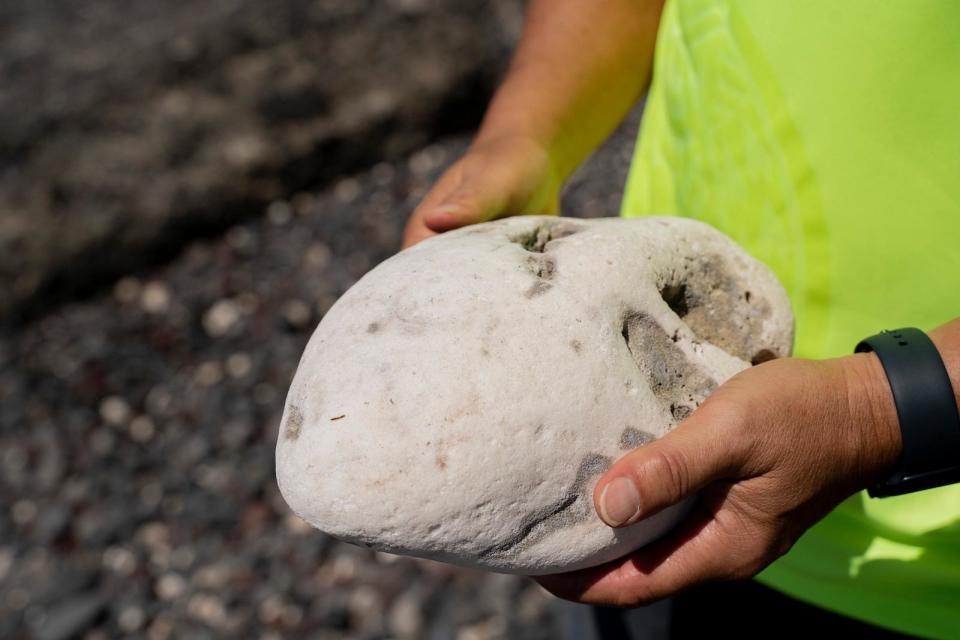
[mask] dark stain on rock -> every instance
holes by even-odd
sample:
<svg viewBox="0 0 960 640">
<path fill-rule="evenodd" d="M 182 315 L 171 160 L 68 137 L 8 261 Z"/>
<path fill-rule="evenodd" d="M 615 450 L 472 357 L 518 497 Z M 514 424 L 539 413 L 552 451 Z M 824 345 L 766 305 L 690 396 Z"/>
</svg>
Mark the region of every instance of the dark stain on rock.
<svg viewBox="0 0 960 640">
<path fill-rule="evenodd" d="M 404 335 L 422 335 L 426 330 L 429 324 L 427 317 L 417 302 L 405 299 L 402 299 L 397 301 L 393 309 L 392 317 L 397 321 L 391 324 L 395 329 Z"/>
<path fill-rule="evenodd" d="M 578 340 L 574 339 L 569 342 L 569 346 L 572 348 L 575 353 L 580 354 L 582 347 L 582 343 Z"/>
<path fill-rule="evenodd" d="M 656 397 L 666 409 L 673 410 L 677 398 L 685 396 L 703 399 L 717 386 L 716 382 L 704 374 L 687 360 L 687 356 L 683 351 L 653 318 L 643 313 L 629 313 L 624 317 L 621 333 L 628 349 L 637 367 L 646 377 L 650 387 Z"/>
<path fill-rule="evenodd" d="M 447 468 L 447 464 L 445 456 L 438 454 L 435 458 L 435 464 L 437 468 L 442 470 Z"/>
<path fill-rule="evenodd" d="M 478 555 L 482 558 L 501 555 L 515 548 L 528 539 L 534 531 L 546 522 L 559 516 L 576 504 L 580 497 L 578 494 L 571 494 L 556 502 L 531 512 L 523 521 L 514 534 L 505 540 L 492 545 L 480 551 Z"/>
<path fill-rule="evenodd" d="M 288 411 L 286 423 L 284 429 L 284 434 L 287 439 L 291 440 L 295 440 L 298 438 L 303 425 L 304 418 L 300 409 L 295 405 L 290 405 Z"/>
<path fill-rule="evenodd" d="M 619 445 L 621 450 L 632 450 L 653 441 L 655 438 L 652 434 L 632 427 L 627 427 L 621 434 Z"/>
<path fill-rule="evenodd" d="M 531 285 L 524 293 L 524 298 L 531 299 L 537 297 L 546 293 L 552 288 L 552 284 L 542 280 L 538 280 Z"/>
<path fill-rule="evenodd" d="M 582 457 L 572 484 L 567 495 L 544 507 L 533 511 L 528 514 L 514 533 L 507 539 L 492 545 L 480 551 L 478 556 L 485 557 L 502 555 L 516 548 L 522 544 L 530 544 L 541 538 L 550 532 L 584 520 L 591 515 L 592 502 L 586 494 L 589 480 L 605 471 L 613 463 L 610 457 L 594 453 L 588 453 Z"/>
<path fill-rule="evenodd" d="M 584 489 L 587 482 L 591 478 L 604 472 L 610 467 L 613 461 L 609 456 L 593 453 L 589 453 L 584 455 L 580 462 L 572 489 L 578 492 Z"/>
<path fill-rule="evenodd" d="M 379 322 L 371 322 L 366 329 L 367 333 L 374 334 L 378 332 L 381 328 Z"/>
</svg>

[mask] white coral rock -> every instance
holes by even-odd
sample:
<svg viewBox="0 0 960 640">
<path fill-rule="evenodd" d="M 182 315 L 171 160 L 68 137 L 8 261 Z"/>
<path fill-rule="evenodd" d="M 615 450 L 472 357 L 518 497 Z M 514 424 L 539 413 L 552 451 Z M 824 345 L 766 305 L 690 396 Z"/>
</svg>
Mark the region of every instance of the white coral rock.
<svg viewBox="0 0 960 640">
<path fill-rule="evenodd" d="M 663 435 L 700 404 L 716 385 L 757 361 L 789 354 L 794 323 L 786 294 L 772 273 L 722 234 L 703 223 L 677 218 L 576 220 L 528 216 L 477 225 L 430 239 L 385 261 L 360 280 L 328 312 L 310 340 L 288 394 L 277 446 L 277 476 L 285 500 L 305 521 L 341 539 L 387 551 L 507 572 L 545 574 L 597 565 L 623 555 L 661 535 L 683 516 L 683 504 L 620 531 L 605 526 L 595 514 L 591 493 L 600 474 L 623 452 Z"/>
</svg>

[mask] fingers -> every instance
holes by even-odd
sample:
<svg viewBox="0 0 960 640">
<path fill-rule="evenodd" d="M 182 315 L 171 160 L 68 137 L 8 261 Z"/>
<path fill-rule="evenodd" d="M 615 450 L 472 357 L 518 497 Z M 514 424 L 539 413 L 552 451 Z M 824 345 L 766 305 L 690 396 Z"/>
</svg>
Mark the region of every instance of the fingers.
<svg viewBox="0 0 960 640">
<path fill-rule="evenodd" d="M 424 223 L 422 216 L 414 212 L 408 221 L 404 230 L 401 246 L 401 250 L 405 249 L 426 239 L 437 235 L 437 233 L 427 228 Z"/>
<path fill-rule="evenodd" d="M 720 423 L 710 421 L 720 419 L 716 416 L 709 416 L 701 410 L 663 438 L 632 451 L 617 462 L 598 483 L 594 492 L 594 500 L 597 513 L 606 524 L 612 527 L 628 526 L 688 497 L 714 480 L 735 475 L 745 457 L 746 450 L 741 441 Z"/>
<path fill-rule="evenodd" d="M 549 154 L 541 144 L 529 137 L 517 135 L 502 135 L 475 142 L 467 153 L 449 168 L 427 195 L 411 217 L 405 237 L 404 246 L 408 246 L 434 233 L 439 233 L 509 215 L 532 214 L 558 214 L 560 183 Z"/>
<path fill-rule="evenodd" d="M 426 227 L 435 232 L 442 232 L 493 219 L 504 209 L 505 203 L 500 189 L 495 185 L 474 181 L 470 185 L 462 184 L 447 193 L 435 203 L 423 208 L 423 219 Z"/>
<path fill-rule="evenodd" d="M 463 190 L 462 183 L 462 171 L 459 165 L 454 165 L 449 171 L 442 176 L 411 215 L 405 228 L 402 246 L 404 249 L 423 240 L 436 235 L 440 232 L 464 226 L 449 218 L 444 218 L 444 210 L 449 208 L 453 203 L 458 203 L 462 207 L 470 208 L 470 202 L 456 195 Z M 429 216 L 437 217 L 438 213 L 441 218 L 438 228 L 432 228 L 426 223 Z"/>
<path fill-rule="evenodd" d="M 699 503 L 693 513 L 669 536 L 644 548 L 628 557 L 602 566 L 575 572 L 536 578 L 543 587 L 559 597 L 585 603 L 621 606 L 635 606 L 649 603 L 703 583 L 722 580 L 746 578 L 756 574 L 779 554 L 766 551 L 780 548 L 769 540 L 770 536 L 761 524 L 738 516 L 734 508 L 724 507 L 715 512 L 707 501 Z"/>
</svg>

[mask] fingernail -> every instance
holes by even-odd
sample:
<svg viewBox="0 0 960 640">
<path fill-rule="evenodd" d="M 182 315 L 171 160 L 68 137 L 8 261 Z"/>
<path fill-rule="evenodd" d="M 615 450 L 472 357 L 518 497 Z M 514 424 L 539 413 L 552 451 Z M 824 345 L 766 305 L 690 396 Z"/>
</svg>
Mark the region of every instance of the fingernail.
<svg viewBox="0 0 960 640">
<path fill-rule="evenodd" d="M 640 513 L 640 497 L 635 485 L 630 479 L 623 477 L 618 477 L 606 485 L 600 495 L 600 514 L 605 523 L 612 527 L 620 526 L 629 522 Z"/>
</svg>

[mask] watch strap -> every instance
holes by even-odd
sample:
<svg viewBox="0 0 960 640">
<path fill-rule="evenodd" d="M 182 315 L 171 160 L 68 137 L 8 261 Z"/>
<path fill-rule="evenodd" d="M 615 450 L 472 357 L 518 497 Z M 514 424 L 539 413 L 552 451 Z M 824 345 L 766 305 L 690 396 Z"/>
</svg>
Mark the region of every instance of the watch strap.
<svg viewBox="0 0 960 640">
<path fill-rule="evenodd" d="M 867 490 L 871 497 L 883 497 L 904 494 L 953 483 L 960 482 L 960 414 L 948 372 L 934 344 L 924 332 L 915 328 L 902 328 L 877 334 L 858 343 L 854 352 L 874 351 L 879 358 L 889 382 L 897 410 L 903 445 L 900 464 L 892 474 Z"/>
</svg>

